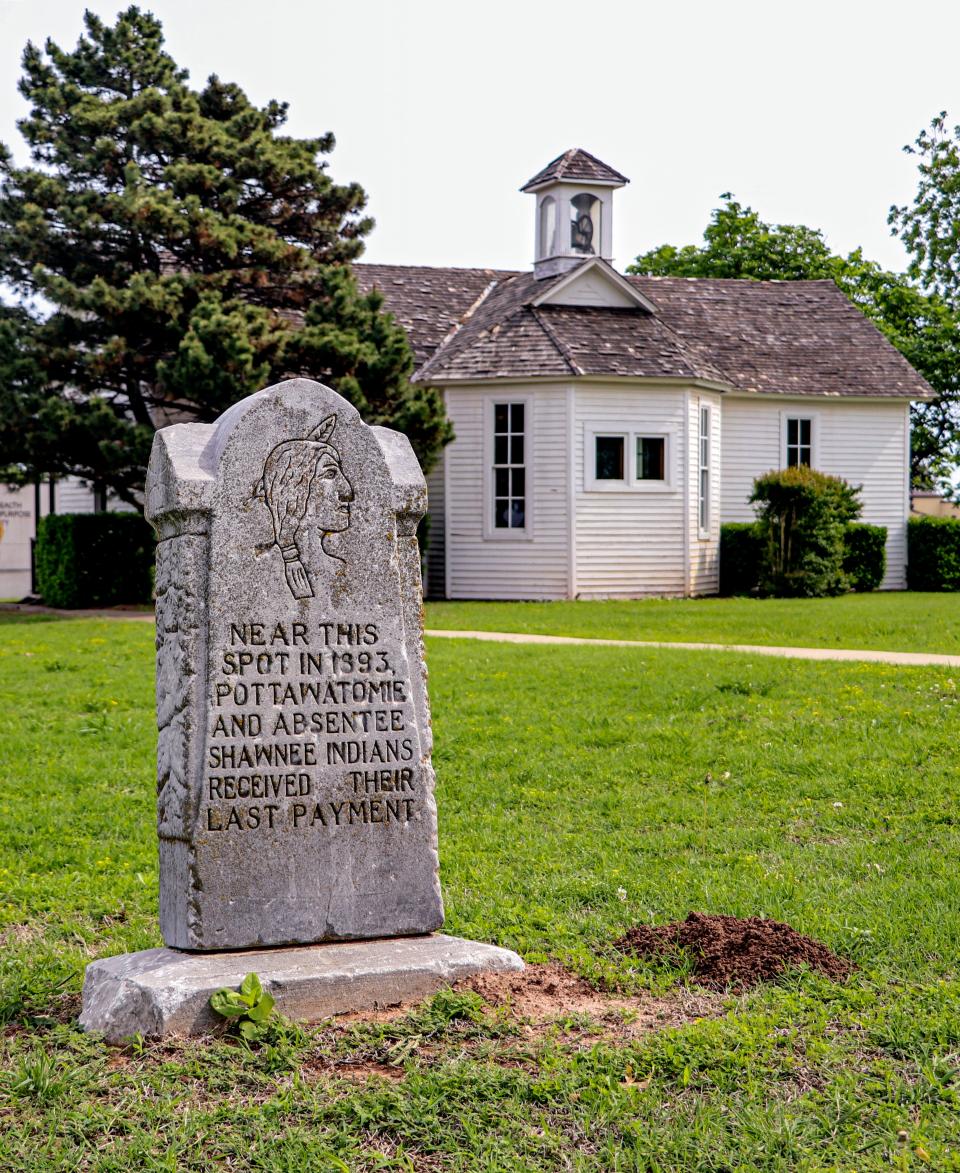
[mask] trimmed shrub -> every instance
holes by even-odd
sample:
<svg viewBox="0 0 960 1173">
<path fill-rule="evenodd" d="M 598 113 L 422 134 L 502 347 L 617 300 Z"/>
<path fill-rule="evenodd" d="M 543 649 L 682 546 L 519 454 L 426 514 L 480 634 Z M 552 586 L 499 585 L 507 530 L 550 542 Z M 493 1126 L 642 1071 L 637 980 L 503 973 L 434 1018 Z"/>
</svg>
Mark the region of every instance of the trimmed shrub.
<svg viewBox="0 0 960 1173">
<path fill-rule="evenodd" d="M 884 577 L 886 566 L 886 545 L 887 531 L 886 527 L 860 523 L 847 524 L 844 535 L 845 551 L 842 568 L 850 581 L 851 589 L 858 592 L 872 591 L 879 587 Z"/>
<path fill-rule="evenodd" d="M 758 521 L 764 544 L 759 587 L 761 594 L 785 597 L 819 597 L 844 593 L 851 586 L 843 567 L 845 552 L 844 533 L 848 523 L 856 519 L 860 512 L 859 491 L 843 480 L 804 466 L 769 472 L 756 479 L 750 501 L 758 506 Z"/>
<path fill-rule="evenodd" d="M 764 547 L 763 533 L 756 523 L 727 523 L 720 526 L 720 594 L 725 596 L 754 594 L 758 587 Z"/>
<path fill-rule="evenodd" d="M 960 519 L 948 518 L 920 517 L 910 519 L 908 523 L 908 586 L 910 590 L 929 591 L 960 591 Z"/>
<path fill-rule="evenodd" d="M 37 588 L 46 605 L 62 608 L 73 608 L 150 602 L 152 592 L 151 571 L 154 559 L 155 541 L 151 528 L 142 516 L 136 513 L 94 513 L 90 514 L 53 514 L 40 519 L 35 550 Z"/>
</svg>

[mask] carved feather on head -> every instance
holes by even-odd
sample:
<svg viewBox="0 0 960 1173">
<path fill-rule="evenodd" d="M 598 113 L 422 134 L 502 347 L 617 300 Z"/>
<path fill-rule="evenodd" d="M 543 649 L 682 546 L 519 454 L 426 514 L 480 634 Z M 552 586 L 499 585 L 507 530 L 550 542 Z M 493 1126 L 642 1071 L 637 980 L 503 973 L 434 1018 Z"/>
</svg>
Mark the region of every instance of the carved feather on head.
<svg viewBox="0 0 960 1173">
<path fill-rule="evenodd" d="M 324 443 L 328 442 L 334 431 L 337 423 L 337 418 L 335 414 L 331 414 L 320 422 L 308 435 L 307 439 L 315 440 Z"/>
</svg>

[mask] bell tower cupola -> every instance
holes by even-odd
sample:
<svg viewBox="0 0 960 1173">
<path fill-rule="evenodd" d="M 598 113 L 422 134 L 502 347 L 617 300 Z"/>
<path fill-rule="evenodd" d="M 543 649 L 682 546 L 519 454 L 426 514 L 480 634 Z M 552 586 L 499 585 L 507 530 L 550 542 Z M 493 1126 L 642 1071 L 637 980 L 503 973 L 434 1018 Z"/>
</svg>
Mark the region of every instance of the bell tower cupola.
<svg viewBox="0 0 960 1173">
<path fill-rule="evenodd" d="M 520 190 L 536 195 L 535 277 L 541 278 L 551 277 L 570 270 L 585 260 L 598 256 L 609 262 L 612 258 L 612 196 L 614 191 L 629 182 L 627 178 L 582 149 L 574 148 L 555 159 L 525 184 Z"/>
</svg>

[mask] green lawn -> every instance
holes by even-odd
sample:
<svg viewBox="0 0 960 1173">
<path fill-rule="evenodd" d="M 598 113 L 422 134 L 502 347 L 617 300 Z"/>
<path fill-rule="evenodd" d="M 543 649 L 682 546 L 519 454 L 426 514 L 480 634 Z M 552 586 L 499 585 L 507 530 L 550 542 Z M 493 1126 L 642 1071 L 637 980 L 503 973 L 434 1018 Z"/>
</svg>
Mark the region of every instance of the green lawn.
<svg viewBox="0 0 960 1173">
<path fill-rule="evenodd" d="M 426 625 L 435 629 L 508 631 L 585 637 L 687 642 L 702 642 L 960 653 L 960 593 L 879 592 L 816 600 L 727 598 L 672 600 L 537 602 L 434 602 L 427 604 Z"/>
<path fill-rule="evenodd" d="M 0 1169 L 250 1169 L 693 1170 L 960 1169 L 960 970 L 958 688 L 948 671 L 640 649 L 513 646 L 437 640 L 428 643 L 436 740 L 442 871 L 449 931 L 515 947 L 532 960 L 553 956 L 600 983 L 667 993 L 686 981 L 681 970 L 621 960 L 609 943 L 632 923 L 680 918 L 691 910 L 782 918 L 857 963 L 854 979 L 840 987 L 807 973 L 726 1002 L 723 1014 L 641 1038 L 613 1042 L 585 1019 L 532 1035 L 508 1016 L 483 1013 L 476 998 L 440 996 L 402 1021 L 275 1031 L 268 1044 L 248 1050 L 222 1040 L 110 1049 L 78 1032 L 75 1022 L 81 967 L 92 957 L 159 944 L 153 806 L 153 633 L 150 624 L 84 621 L 0 625 L 0 1021 Z M 385 1077 L 340 1079 L 330 1065 L 345 1059 L 376 1059 Z"/>
</svg>

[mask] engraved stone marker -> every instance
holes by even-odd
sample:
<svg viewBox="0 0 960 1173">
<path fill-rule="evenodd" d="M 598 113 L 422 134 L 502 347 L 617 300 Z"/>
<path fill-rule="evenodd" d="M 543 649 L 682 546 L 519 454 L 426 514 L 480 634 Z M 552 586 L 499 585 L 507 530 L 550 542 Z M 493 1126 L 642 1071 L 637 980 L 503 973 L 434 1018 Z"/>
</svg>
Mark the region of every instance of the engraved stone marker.
<svg viewBox="0 0 960 1173">
<path fill-rule="evenodd" d="M 115 1040 L 137 1032 L 151 1036 L 210 1028 L 209 994 L 256 969 L 284 1012 L 307 1018 L 419 997 L 472 972 L 523 968 L 510 950 L 433 933 L 442 924 L 429 710 L 423 661 L 420 568 L 415 529 L 427 503 L 424 478 L 405 435 L 366 424 L 345 400 L 321 384 L 297 378 L 234 404 L 215 424 L 175 424 L 156 435 L 147 478 L 146 515 L 157 531 L 157 685 L 161 932 L 168 947 L 95 961 L 86 970 L 81 1026 Z"/>
<path fill-rule="evenodd" d="M 146 513 L 158 532 L 157 582 L 158 712 L 160 728 L 158 826 L 161 844 L 161 927 L 166 944 L 182 949 L 215 950 L 431 932 L 442 924 L 429 716 L 422 658 L 419 565 L 415 528 L 426 504 L 423 478 L 406 436 L 365 424 L 346 400 L 319 384 L 294 379 L 235 404 L 214 426 L 185 424 L 158 432 L 148 474 Z"/>
</svg>

